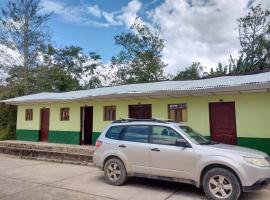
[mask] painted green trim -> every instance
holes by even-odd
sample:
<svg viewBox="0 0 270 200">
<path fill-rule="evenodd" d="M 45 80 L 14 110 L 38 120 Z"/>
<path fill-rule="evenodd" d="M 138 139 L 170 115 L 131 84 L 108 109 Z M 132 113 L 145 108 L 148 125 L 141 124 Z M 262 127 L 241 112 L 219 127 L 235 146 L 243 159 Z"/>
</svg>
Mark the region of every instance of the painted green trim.
<svg viewBox="0 0 270 200">
<path fill-rule="evenodd" d="M 49 133 L 48 138 L 48 142 L 53 143 L 71 144 L 80 144 L 80 132 L 72 131 L 56 131 L 50 130 Z"/>
<path fill-rule="evenodd" d="M 39 141 L 39 130 L 31 130 L 17 129 L 16 132 L 16 140 L 29 141 Z"/>
<path fill-rule="evenodd" d="M 270 155 L 270 138 L 259 138 L 243 137 L 238 137 L 237 139 L 237 143 L 240 147 L 241 146 L 247 147 L 259 150 L 264 152 Z"/>
<path fill-rule="evenodd" d="M 101 132 L 92 132 L 92 145 L 95 145 L 97 138 L 100 136 Z"/>
</svg>

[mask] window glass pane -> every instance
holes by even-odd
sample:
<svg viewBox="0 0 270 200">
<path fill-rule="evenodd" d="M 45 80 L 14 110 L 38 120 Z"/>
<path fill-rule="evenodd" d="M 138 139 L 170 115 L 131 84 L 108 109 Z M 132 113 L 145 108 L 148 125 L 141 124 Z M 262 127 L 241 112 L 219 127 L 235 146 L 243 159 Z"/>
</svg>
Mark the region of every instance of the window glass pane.
<svg viewBox="0 0 270 200">
<path fill-rule="evenodd" d="M 104 120 L 107 121 L 112 121 L 116 119 L 115 113 L 116 109 L 116 106 L 104 106 Z"/>
<path fill-rule="evenodd" d="M 183 139 L 183 137 L 178 133 L 172 129 L 167 127 L 159 126 L 152 126 L 152 143 L 157 144 L 171 145 L 175 145 L 177 139 Z"/>
<path fill-rule="evenodd" d="M 123 140 L 128 141 L 138 142 L 147 143 L 148 141 L 148 133 L 149 127 L 147 126 L 128 126 L 123 136 Z"/>
<path fill-rule="evenodd" d="M 69 108 L 61 108 L 60 111 L 60 117 L 61 121 L 68 121 L 69 119 Z"/>
<path fill-rule="evenodd" d="M 26 121 L 30 121 L 33 120 L 33 109 L 26 109 L 25 112 L 25 119 Z"/>
<path fill-rule="evenodd" d="M 169 117 L 169 119 L 171 119 L 175 121 L 176 121 L 175 114 L 176 111 L 174 110 L 170 110 Z"/>
<path fill-rule="evenodd" d="M 105 136 L 106 137 L 112 139 L 116 139 L 117 141 L 120 137 L 120 134 L 125 127 L 126 126 L 114 126 L 110 128 L 107 132 Z"/>
<path fill-rule="evenodd" d="M 187 109 L 182 109 L 182 122 L 187 122 Z"/>
<path fill-rule="evenodd" d="M 210 142 L 209 140 L 200 134 L 196 132 L 196 131 L 191 128 L 187 126 L 180 126 L 179 128 L 184 132 L 187 137 L 188 137 L 194 142 L 198 144 L 209 144 Z"/>
<path fill-rule="evenodd" d="M 178 122 L 182 122 L 182 114 L 181 109 L 177 109 L 176 112 L 176 121 Z"/>
</svg>

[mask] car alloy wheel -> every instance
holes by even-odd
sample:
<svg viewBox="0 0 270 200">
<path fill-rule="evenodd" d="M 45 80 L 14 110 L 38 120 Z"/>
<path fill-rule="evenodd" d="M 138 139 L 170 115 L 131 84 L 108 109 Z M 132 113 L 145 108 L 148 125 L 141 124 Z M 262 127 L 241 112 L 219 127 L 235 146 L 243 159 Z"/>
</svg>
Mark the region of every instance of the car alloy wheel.
<svg viewBox="0 0 270 200">
<path fill-rule="evenodd" d="M 209 181 L 209 189 L 213 196 L 214 196 L 219 199 L 224 199 L 228 198 L 232 194 L 233 188 L 231 182 L 225 177 L 221 175 L 215 175 L 217 176 L 213 176 Z"/>
<path fill-rule="evenodd" d="M 121 170 L 117 163 L 113 163 L 115 162 L 111 163 L 110 164 L 107 169 L 108 178 L 112 181 L 115 182 L 119 180 L 121 176 Z"/>
</svg>

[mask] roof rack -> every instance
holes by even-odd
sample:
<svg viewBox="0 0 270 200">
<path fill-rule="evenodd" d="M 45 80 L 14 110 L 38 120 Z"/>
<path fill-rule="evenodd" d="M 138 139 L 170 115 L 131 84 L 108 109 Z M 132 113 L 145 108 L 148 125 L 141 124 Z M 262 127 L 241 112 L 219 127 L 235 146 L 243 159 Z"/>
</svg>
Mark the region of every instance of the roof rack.
<svg viewBox="0 0 270 200">
<path fill-rule="evenodd" d="M 116 120 L 111 123 L 120 123 L 135 122 L 156 122 L 163 123 L 172 122 L 176 122 L 170 119 L 158 119 L 154 118 L 148 119 L 143 119 L 127 118 L 121 118 L 118 120 Z"/>
</svg>

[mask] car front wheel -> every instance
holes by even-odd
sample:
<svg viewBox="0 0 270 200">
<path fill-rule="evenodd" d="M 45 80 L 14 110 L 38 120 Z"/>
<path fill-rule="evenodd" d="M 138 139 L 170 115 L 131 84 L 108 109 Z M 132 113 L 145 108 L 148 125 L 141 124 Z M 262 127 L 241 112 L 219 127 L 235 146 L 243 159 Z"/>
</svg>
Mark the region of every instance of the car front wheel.
<svg viewBox="0 0 270 200">
<path fill-rule="evenodd" d="M 203 179 L 203 188 L 206 195 L 208 199 L 215 200 L 238 200 L 241 194 L 241 187 L 238 178 L 230 171 L 226 169 L 220 168 L 214 168 L 208 171 L 207 171 Z"/>
<path fill-rule="evenodd" d="M 116 158 L 111 158 L 113 159 L 109 159 L 105 164 L 104 169 L 104 173 L 106 182 L 112 185 L 121 185 L 125 183 L 127 179 L 127 175 L 125 167 L 121 160 L 120 160 Z"/>
</svg>

